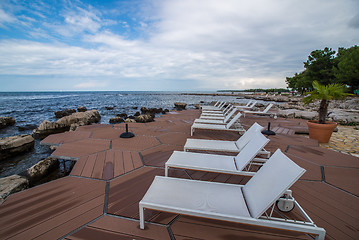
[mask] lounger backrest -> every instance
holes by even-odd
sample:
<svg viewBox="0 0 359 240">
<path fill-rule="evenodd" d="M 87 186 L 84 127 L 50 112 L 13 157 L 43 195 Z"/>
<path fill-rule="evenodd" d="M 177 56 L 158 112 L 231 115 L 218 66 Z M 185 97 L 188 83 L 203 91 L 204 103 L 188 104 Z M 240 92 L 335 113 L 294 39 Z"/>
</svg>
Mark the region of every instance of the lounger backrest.
<svg viewBox="0 0 359 240">
<path fill-rule="evenodd" d="M 213 105 L 216 107 L 220 104 L 222 103 L 219 101 L 218 101 Z"/>
<path fill-rule="evenodd" d="M 231 121 L 226 125 L 227 130 L 228 129 L 239 119 L 242 114 L 239 112 L 238 111 L 237 115 L 235 115 Z"/>
<path fill-rule="evenodd" d="M 234 109 L 225 117 L 224 122 L 225 123 L 230 119 L 237 110 L 238 109 Z"/>
<path fill-rule="evenodd" d="M 225 104 L 224 100 L 223 102 L 220 102 L 222 103 L 218 105 L 218 108 L 222 108 Z"/>
<path fill-rule="evenodd" d="M 278 149 L 270 158 L 248 182 L 242 189 L 250 214 L 254 218 L 258 218 L 286 192 L 305 172 L 305 170 L 292 161 Z"/>
<path fill-rule="evenodd" d="M 229 108 L 227 108 L 223 111 L 223 115 L 225 116 L 233 109 L 233 105 L 229 104 L 227 107 Z"/>
<path fill-rule="evenodd" d="M 258 132 L 255 132 L 253 137 L 248 143 L 239 153 L 235 158 L 236 167 L 238 171 L 242 171 L 248 164 L 258 153 L 258 152 L 262 150 L 269 141 L 269 139 L 265 137 L 262 133 L 257 131 Z"/>
<path fill-rule="evenodd" d="M 241 151 L 247 144 L 255 135 L 256 132 L 259 132 L 263 130 L 264 128 L 256 122 L 238 139 L 235 143 L 238 149 Z"/>
<path fill-rule="evenodd" d="M 223 110 L 223 114 L 225 115 L 228 114 L 228 113 L 232 108 L 233 107 L 232 104 L 228 104 L 226 108 Z"/>
<path fill-rule="evenodd" d="M 274 105 L 272 103 L 268 105 L 263 112 L 264 113 L 268 112 L 268 110 Z"/>
<path fill-rule="evenodd" d="M 253 101 L 249 107 L 249 108 L 253 108 L 257 102 L 258 101 Z"/>
<path fill-rule="evenodd" d="M 248 107 L 253 101 L 254 100 L 249 100 L 245 106 L 246 107 Z"/>
</svg>

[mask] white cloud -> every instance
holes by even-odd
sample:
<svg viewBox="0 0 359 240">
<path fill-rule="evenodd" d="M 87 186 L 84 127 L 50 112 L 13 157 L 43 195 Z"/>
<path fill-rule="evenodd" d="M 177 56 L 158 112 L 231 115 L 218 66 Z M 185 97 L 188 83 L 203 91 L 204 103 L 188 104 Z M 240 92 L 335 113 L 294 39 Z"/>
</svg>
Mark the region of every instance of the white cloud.
<svg viewBox="0 0 359 240">
<path fill-rule="evenodd" d="M 130 80 L 135 87 L 138 79 L 144 79 L 149 90 L 162 89 L 165 81 L 178 84 L 180 87 L 190 89 L 195 85 L 206 89 L 229 89 L 285 87 L 285 78 L 302 69 L 303 62 L 312 50 L 328 47 L 349 47 L 359 42 L 359 35 L 354 27 L 357 14 L 355 9 L 356 3 L 350 0 L 339 1 L 333 0 L 299 0 L 295 1 L 265 0 L 242 1 L 236 0 L 171 0 L 167 1 L 148 1 L 156 6 L 139 10 L 143 16 L 137 22 L 148 30 L 146 38 L 129 39 L 104 27 L 117 23 L 130 24 L 122 20 L 107 20 L 103 13 L 91 7 L 72 7 L 63 12 L 64 22 L 46 26 L 66 36 L 79 35 L 84 45 L 77 43 L 77 47 L 59 43 L 39 43 L 34 41 L 8 40 L 0 40 L 0 74 L 13 75 L 62 76 L 75 76 L 77 80 L 70 86 L 77 88 L 107 88 L 118 89 Z M 39 37 L 46 37 L 47 32 L 43 29 L 27 33 Z M 181 81 L 188 86 L 180 86 Z"/>
</svg>

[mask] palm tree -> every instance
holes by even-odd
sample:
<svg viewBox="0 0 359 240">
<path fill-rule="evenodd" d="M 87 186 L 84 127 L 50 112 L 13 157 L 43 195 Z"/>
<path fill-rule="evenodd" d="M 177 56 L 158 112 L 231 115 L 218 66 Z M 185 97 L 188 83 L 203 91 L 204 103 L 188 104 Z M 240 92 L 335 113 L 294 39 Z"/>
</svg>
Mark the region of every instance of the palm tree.
<svg viewBox="0 0 359 240">
<path fill-rule="evenodd" d="M 343 99 L 349 95 L 352 95 L 345 92 L 346 88 L 343 84 L 339 84 L 335 83 L 326 85 L 322 85 L 317 82 L 319 81 L 314 81 L 313 84 L 314 91 L 308 92 L 309 95 L 302 99 L 305 104 L 308 104 L 317 100 L 321 100 L 320 105 L 318 111 L 319 116 L 319 120 L 318 123 L 321 124 L 325 124 L 326 119 L 328 110 L 328 107 L 330 100 L 338 100 Z"/>
</svg>

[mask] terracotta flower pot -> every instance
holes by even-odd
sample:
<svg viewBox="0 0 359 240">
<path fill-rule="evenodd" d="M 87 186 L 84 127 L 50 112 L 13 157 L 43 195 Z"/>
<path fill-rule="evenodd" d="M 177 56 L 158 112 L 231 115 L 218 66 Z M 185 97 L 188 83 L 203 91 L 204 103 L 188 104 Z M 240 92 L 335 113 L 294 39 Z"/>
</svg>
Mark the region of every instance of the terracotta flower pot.
<svg viewBox="0 0 359 240">
<path fill-rule="evenodd" d="M 336 128 L 337 124 L 338 123 L 326 121 L 325 124 L 319 124 L 318 121 L 312 120 L 311 120 L 307 122 L 307 123 L 309 131 L 309 136 L 310 138 L 318 140 L 321 143 L 328 143 L 332 134 L 333 130 Z"/>
</svg>

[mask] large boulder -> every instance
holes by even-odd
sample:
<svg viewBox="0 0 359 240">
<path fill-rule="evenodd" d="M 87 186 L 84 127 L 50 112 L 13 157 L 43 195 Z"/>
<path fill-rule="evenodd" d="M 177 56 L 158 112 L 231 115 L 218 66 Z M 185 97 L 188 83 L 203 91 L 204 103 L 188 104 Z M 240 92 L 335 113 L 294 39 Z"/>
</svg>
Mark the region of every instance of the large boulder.
<svg viewBox="0 0 359 240">
<path fill-rule="evenodd" d="M 39 127 L 33 131 L 33 136 L 37 138 L 43 138 L 51 134 L 63 132 L 70 130 L 70 127 L 73 131 L 77 126 L 88 125 L 99 122 L 101 118 L 100 113 L 96 110 L 89 110 L 91 111 L 82 112 L 78 112 L 74 113 L 69 116 L 66 116 L 58 120 L 54 123 L 46 120 L 42 123 L 41 123 Z"/>
<path fill-rule="evenodd" d="M 30 135 L 17 135 L 19 136 L 14 136 L 10 137 L 0 138 L 0 160 L 20 154 L 26 152 L 30 150 L 34 147 L 34 138 Z"/>
<path fill-rule="evenodd" d="M 29 184 L 28 180 L 25 177 L 17 175 L 11 175 L 11 176 L 0 178 L 0 205 L 10 194 L 15 193 L 21 191 L 27 188 L 28 188 Z"/>
<path fill-rule="evenodd" d="M 16 121 L 15 120 L 13 117 L 0 117 L 0 129 L 10 126 L 15 124 Z"/>
<path fill-rule="evenodd" d="M 186 108 L 187 104 L 182 102 L 175 102 L 174 104 L 176 109 L 179 110 L 184 110 Z"/>
<path fill-rule="evenodd" d="M 120 123 L 124 122 L 124 119 L 121 117 L 117 117 L 113 118 L 110 118 L 109 123 L 113 123 L 111 124 L 116 123 Z"/>
<path fill-rule="evenodd" d="M 135 119 L 135 121 L 141 123 L 152 122 L 154 118 L 153 115 L 149 114 L 142 114 L 138 116 Z"/>
<path fill-rule="evenodd" d="M 41 139 L 46 137 L 49 135 L 64 132 L 69 130 L 70 129 L 70 125 L 58 124 L 60 123 L 55 122 L 51 122 L 47 120 L 44 120 L 37 128 L 33 130 L 33 136 L 36 138 Z"/>
<path fill-rule="evenodd" d="M 77 106 L 77 111 L 80 112 L 86 112 L 87 110 L 88 109 L 84 106 L 79 106 L 78 108 Z"/>
<path fill-rule="evenodd" d="M 59 163 L 58 159 L 50 157 L 40 161 L 36 164 L 26 170 L 23 174 L 29 181 L 30 184 L 40 180 L 45 177 L 54 170 L 59 168 Z"/>
</svg>

